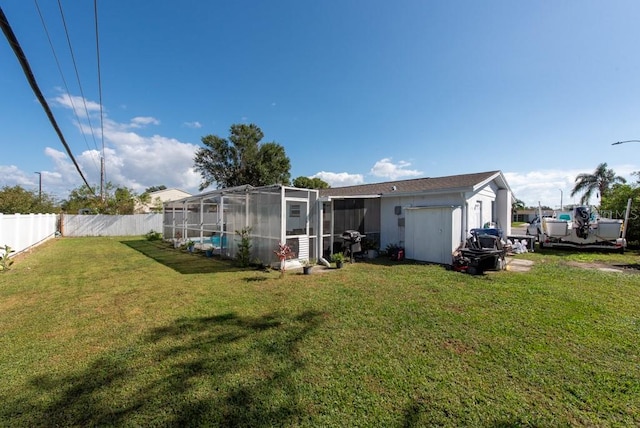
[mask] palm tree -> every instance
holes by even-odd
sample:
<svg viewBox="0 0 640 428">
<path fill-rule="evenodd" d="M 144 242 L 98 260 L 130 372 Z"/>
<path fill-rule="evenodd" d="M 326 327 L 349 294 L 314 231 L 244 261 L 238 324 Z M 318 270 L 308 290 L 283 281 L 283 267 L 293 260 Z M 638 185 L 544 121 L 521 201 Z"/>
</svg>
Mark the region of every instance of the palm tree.
<svg viewBox="0 0 640 428">
<path fill-rule="evenodd" d="M 583 173 L 578 175 L 575 180 L 575 185 L 570 195 L 574 197 L 577 193 L 584 192 L 580 200 L 581 204 L 587 204 L 593 193 L 595 190 L 597 192 L 596 196 L 602 199 L 602 195 L 607 193 L 611 186 L 616 183 L 626 183 L 626 181 L 623 177 L 617 176 L 613 170 L 607 168 L 607 163 L 600 163 L 592 174 Z"/>
<path fill-rule="evenodd" d="M 517 212 L 521 210 L 525 209 L 525 205 L 524 201 L 521 200 L 516 198 L 515 202 L 512 203 L 512 215 L 515 220 L 517 217 Z"/>
</svg>

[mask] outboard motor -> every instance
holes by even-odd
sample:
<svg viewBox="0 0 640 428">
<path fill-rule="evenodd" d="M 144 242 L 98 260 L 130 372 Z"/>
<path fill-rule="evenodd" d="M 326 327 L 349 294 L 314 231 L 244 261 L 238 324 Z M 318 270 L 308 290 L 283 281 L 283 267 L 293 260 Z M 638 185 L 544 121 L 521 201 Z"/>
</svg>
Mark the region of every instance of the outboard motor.
<svg viewBox="0 0 640 428">
<path fill-rule="evenodd" d="M 589 236 L 589 227 L 590 211 L 588 207 L 576 207 L 574 214 L 574 228 L 578 237 L 585 239 Z"/>
</svg>

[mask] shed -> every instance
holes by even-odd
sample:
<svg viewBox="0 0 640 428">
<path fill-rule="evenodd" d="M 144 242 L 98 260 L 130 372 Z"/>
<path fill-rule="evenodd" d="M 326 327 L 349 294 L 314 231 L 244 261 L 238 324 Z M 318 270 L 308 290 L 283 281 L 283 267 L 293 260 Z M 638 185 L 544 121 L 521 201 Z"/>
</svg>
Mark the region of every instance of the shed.
<svg viewBox="0 0 640 428">
<path fill-rule="evenodd" d="M 451 264 L 452 254 L 458 246 L 461 234 L 462 222 L 462 206 L 434 206 L 432 207 L 411 207 L 406 209 L 405 218 L 405 230 L 406 236 L 405 247 L 406 258 L 444 264 Z"/>
</svg>

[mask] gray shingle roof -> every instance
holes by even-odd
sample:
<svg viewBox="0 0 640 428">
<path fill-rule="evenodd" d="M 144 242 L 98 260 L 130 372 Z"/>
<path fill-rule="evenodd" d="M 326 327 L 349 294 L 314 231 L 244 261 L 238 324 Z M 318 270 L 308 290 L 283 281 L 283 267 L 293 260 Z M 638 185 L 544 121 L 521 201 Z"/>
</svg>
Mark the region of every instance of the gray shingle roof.
<svg viewBox="0 0 640 428">
<path fill-rule="evenodd" d="M 351 186 L 339 187 L 320 190 L 320 196 L 344 197 L 349 196 L 378 195 L 384 195 L 392 193 L 425 193 L 461 189 L 470 189 L 479 184 L 497 175 L 501 175 L 501 171 L 489 171 L 485 172 L 430 178 L 421 178 Z"/>
</svg>

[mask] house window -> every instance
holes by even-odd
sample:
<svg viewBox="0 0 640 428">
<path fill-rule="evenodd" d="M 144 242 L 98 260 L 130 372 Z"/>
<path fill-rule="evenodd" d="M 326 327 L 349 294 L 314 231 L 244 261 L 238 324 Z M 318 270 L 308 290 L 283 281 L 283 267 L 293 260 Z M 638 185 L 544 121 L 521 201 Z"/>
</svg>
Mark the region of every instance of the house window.
<svg viewBox="0 0 640 428">
<path fill-rule="evenodd" d="M 298 204 L 291 204 L 290 207 L 289 217 L 299 218 L 301 213 L 301 206 Z"/>
</svg>

